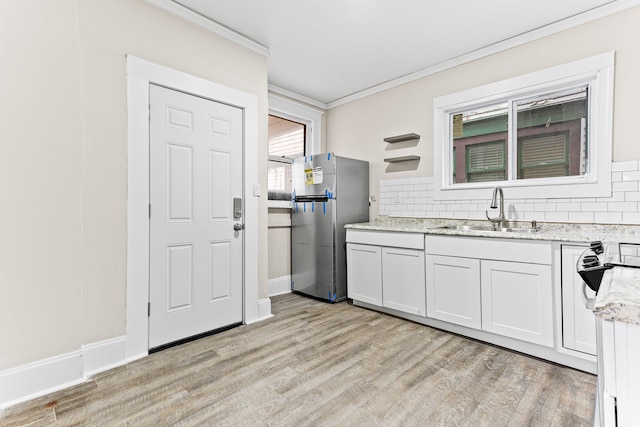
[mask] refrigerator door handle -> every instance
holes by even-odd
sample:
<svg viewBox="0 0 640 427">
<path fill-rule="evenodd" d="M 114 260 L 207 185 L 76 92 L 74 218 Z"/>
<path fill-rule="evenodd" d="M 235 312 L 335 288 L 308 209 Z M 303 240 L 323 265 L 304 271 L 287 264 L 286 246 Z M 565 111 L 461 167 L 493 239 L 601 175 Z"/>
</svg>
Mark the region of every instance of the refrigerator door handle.
<svg viewBox="0 0 640 427">
<path fill-rule="evenodd" d="M 307 202 L 328 202 L 329 198 L 325 195 L 319 196 L 321 195 L 316 195 L 318 196 L 296 196 L 294 200 L 294 202 L 302 203 Z"/>
</svg>

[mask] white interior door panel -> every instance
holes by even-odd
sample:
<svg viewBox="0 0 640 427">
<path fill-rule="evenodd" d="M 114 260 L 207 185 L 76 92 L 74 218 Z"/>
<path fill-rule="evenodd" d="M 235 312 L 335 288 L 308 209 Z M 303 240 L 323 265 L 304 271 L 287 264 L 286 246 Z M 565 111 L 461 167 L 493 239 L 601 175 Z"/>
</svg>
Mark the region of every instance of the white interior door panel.
<svg viewBox="0 0 640 427">
<path fill-rule="evenodd" d="M 242 131 L 243 113 L 241 109 L 162 87 L 150 85 L 150 288 L 149 347 L 153 348 L 242 321 L 242 272 L 243 238 L 241 230 L 234 230 L 234 224 L 243 220 L 233 216 L 233 198 L 242 198 L 243 165 L 243 138 Z"/>
</svg>

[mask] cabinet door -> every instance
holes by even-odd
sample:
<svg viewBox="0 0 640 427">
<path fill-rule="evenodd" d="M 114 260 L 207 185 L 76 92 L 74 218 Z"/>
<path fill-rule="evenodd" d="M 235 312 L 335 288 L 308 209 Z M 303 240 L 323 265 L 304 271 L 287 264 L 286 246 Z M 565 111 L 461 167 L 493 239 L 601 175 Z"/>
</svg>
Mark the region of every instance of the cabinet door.
<svg viewBox="0 0 640 427">
<path fill-rule="evenodd" d="M 424 251 L 417 250 L 382 247 L 383 306 L 416 315 L 426 316 L 425 289 L 425 264 Z"/>
<path fill-rule="evenodd" d="M 586 308 L 586 300 L 583 290 L 584 282 L 576 271 L 576 262 L 586 247 L 563 245 L 561 249 L 561 279 L 563 347 L 590 354 L 596 355 L 596 323 L 595 316 L 592 310 Z M 585 286 L 586 296 L 591 299 L 595 297 L 595 292 Z"/>
<path fill-rule="evenodd" d="M 553 321 L 552 298 L 551 266 L 545 265 L 482 260 L 481 265 L 482 325 L 482 330 L 546 346 L 553 347 Z"/>
<path fill-rule="evenodd" d="M 360 301 L 380 306 L 382 306 L 382 271 L 381 248 L 377 246 L 347 243 L 347 294 L 349 298 Z"/>
<path fill-rule="evenodd" d="M 480 271 L 480 263 L 478 259 L 433 255 L 427 254 L 426 259 L 426 288 L 427 316 L 433 318 L 476 329 L 481 329 Z"/>
</svg>

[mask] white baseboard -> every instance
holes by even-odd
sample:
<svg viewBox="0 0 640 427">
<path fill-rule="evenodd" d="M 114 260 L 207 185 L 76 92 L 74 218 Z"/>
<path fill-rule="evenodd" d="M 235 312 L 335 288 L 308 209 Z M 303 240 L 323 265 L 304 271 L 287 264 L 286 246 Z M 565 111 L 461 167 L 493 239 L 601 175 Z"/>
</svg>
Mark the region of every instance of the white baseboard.
<svg viewBox="0 0 640 427">
<path fill-rule="evenodd" d="M 271 313 L 271 301 L 269 298 L 265 298 L 258 301 L 258 318 L 252 321 L 247 322 L 248 324 L 257 322 L 265 320 L 273 316 Z"/>
<path fill-rule="evenodd" d="M 0 409 L 33 399 L 86 381 L 92 375 L 125 364 L 125 336 L 85 345 L 78 351 L 52 357 L 0 372 Z"/>
<path fill-rule="evenodd" d="M 126 337 L 122 336 L 82 346 L 82 351 L 84 363 L 84 377 L 88 378 L 96 374 L 121 365 L 125 363 L 126 348 L 125 350 Z"/>
<path fill-rule="evenodd" d="M 69 353 L 45 359 L 0 372 L 0 410 L 18 403 L 33 399 L 64 388 L 81 383 L 85 380 L 83 373 L 83 363 L 81 351 Z"/>
<path fill-rule="evenodd" d="M 290 293 L 291 291 L 291 275 L 286 275 L 288 276 L 283 276 L 271 279 L 268 280 L 268 296 L 270 297 L 283 294 Z"/>
</svg>

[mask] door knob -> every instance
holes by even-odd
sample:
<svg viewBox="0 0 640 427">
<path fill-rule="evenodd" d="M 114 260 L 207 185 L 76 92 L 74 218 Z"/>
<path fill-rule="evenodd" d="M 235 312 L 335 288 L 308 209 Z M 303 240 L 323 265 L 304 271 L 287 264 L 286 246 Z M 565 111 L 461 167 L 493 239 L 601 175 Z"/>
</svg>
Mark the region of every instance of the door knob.
<svg viewBox="0 0 640 427">
<path fill-rule="evenodd" d="M 244 224 L 239 223 L 235 223 L 233 227 L 233 228 L 235 231 L 239 231 L 244 229 Z"/>
</svg>

